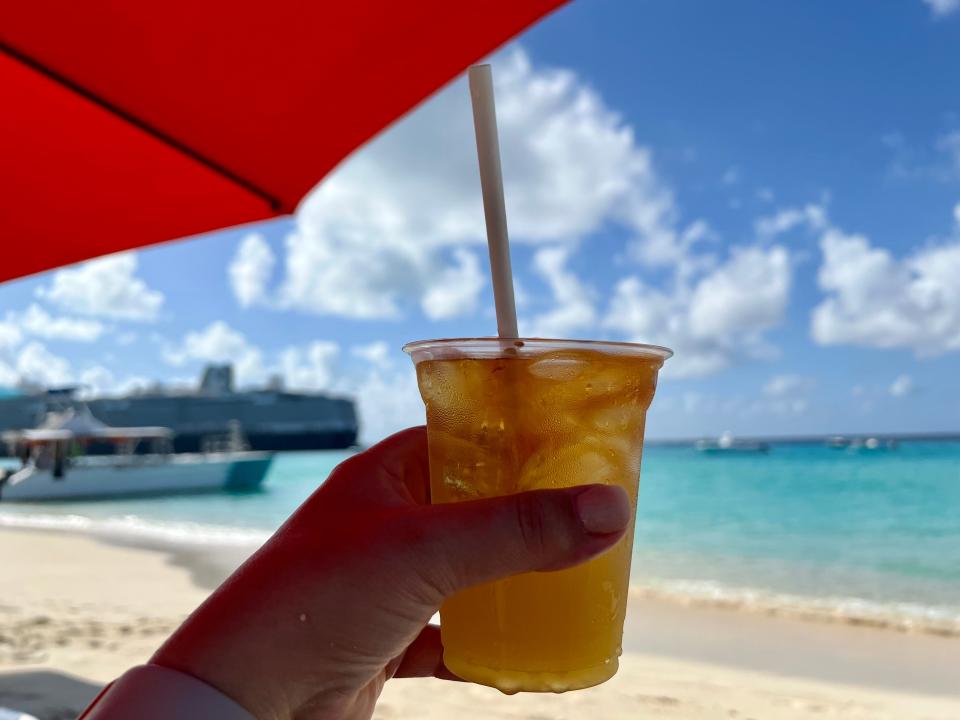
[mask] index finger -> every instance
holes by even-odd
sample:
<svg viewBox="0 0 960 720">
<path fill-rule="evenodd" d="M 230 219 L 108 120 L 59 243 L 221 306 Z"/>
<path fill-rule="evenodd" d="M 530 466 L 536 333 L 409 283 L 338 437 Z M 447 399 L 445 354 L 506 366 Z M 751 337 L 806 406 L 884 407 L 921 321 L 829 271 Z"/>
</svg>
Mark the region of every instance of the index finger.
<svg viewBox="0 0 960 720">
<path fill-rule="evenodd" d="M 380 506 L 429 505 L 429 472 L 426 427 L 419 426 L 403 430 L 390 436 L 339 465 L 327 481 L 333 491 L 350 495 L 361 494 L 368 505 L 372 503 Z"/>
</svg>

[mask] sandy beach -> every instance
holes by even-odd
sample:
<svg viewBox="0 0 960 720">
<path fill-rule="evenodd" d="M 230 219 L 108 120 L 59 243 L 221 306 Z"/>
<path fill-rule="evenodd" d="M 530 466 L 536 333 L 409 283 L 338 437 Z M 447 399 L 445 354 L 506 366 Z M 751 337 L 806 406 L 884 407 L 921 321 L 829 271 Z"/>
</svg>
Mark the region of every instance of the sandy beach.
<svg viewBox="0 0 960 720">
<path fill-rule="evenodd" d="M 524 695 L 508 697 L 483 687 L 423 680 L 389 682 L 377 712 L 376 718 L 502 718 L 534 720 L 592 717 L 612 720 L 641 717 L 692 720 L 723 718 L 774 720 L 793 718 L 846 718 L 852 720 L 954 720 L 960 716 L 960 639 L 765 615 L 722 608 L 688 606 L 639 596 L 632 601 L 620 673 L 604 686 L 565 695 Z M 106 544 L 83 535 L 4 530 L 0 534 L 5 559 L 0 567 L 0 705 L 30 712 L 42 720 L 74 718 L 103 683 L 147 657 L 244 554 L 237 551 L 164 550 Z"/>
</svg>

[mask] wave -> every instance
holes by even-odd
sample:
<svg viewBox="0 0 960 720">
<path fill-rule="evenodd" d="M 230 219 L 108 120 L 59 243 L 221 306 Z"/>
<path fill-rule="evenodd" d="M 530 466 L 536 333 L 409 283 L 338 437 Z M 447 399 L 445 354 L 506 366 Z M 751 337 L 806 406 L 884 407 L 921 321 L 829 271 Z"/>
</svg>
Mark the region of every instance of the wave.
<svg viewBox="0 0 960 720">
<path fill-rule="evenodd" d="M 648 581 L 643 584 L 631 584 L 631 597 L 663 600 L 690 606 L 720 608 L 807 620 L 960 638 L 960 606 L 928 605 L 916 602 L 880 601 L 854 597 L 787 594 L 751 587 L 737 587 L 713 581 L 690 579 Z M 150 520 L 131 514 L 102 518 L 94 518 L 77 514 L 41 513 L 0 513 L 0 528 L 44 530 L 77 533 L 136 544 L 188 547 L 236 547 L 254 549 L 267 540 L 271 533 L 265 530 L 205 524 L 187 521 L 166 521 Z"/>
<path fill-rule="evenodd" d="M 912 602 L 878 601 L 854 597 L 830 596 L 817 597 L 780 593 L 755 588 L 727 586 L 713 581 L 691 580 L 665 580 L 643 585 L 631 585 L 630 592 L 632 597 L 665 600 L 686 605 L 727 609 L 820 622 L 827 622 L 905 632 L 930 634 L 948 637 L 960 637 L 960 606 L 926 605 Z"/>
<path fill-rule="evenodd" d="M 245 528 L 210 525 L 185 521 L 163 521 L 147 520 L 135 515 L 124 515 L 99 519 L 76 514 L 42 514 L 0 513 L 0 528 L 47 530 L 80 533 L 110 539 L 147 542 L 174 545 L 206 545 L 236 547 L 258 547 L 271 535 L 267 531 Z"/>
</svg>

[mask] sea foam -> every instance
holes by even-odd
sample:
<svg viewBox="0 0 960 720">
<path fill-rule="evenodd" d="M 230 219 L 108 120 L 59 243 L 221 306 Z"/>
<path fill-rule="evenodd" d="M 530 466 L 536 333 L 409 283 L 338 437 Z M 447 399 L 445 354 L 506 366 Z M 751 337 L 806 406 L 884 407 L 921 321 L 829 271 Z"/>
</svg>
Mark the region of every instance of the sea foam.
<svg viewBox="0 0 960 720">
<path fill-rule="evenodd" d="M 780 593 L 754 588 L 729 586 L 712 581 L 694 580 L 665 580 L 631 585 L 631 597 L 658 599 L 694 606 L 712 607 L 822 622 L 828 622 L 907 632 L 925 633 L 951 637 L 960 637 L 960 606 L 939 606 L 897 601 L 884 602 L 844 596 L 825 596 L 817 597 Z"/>
<path fill-rule="evenodd" d="M 139 540 L 172 545 L 205 545 L 239 547 L 257 547 L 269 537 L 270 533 L 264 530 L 210 525 L 187 521 L 167 521 L 147 520 L 135 515 L 124 515 L 99 519 L 76 514 L 39 513 L 21 514 L 0 513 L 0 528 L 47 530 L 80 533 L 108 539 L 125 540 L 135 542 Z"/>
</svg>

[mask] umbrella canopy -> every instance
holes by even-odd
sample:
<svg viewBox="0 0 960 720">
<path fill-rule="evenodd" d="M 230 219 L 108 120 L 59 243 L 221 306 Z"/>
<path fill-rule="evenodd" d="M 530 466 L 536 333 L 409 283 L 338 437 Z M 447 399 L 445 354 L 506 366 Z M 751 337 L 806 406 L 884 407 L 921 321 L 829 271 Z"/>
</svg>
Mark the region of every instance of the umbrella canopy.
<svg viewBox="0 0 960 720">
<path fill-rule="evenodd" d="M 169 0 L 163 3 L 92 0 L 76 3 L 35 0 L 0 4 L 0 237 L 2 241 L 1 281 L 100 255 L 292 212 L 305 193 L 352 151 L 450 79 L 565 0 L 479 1 L 422 0 L 401 3 L 394 0 L 275 0 L 271 2 Z"/>
</svg>

